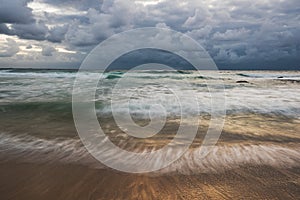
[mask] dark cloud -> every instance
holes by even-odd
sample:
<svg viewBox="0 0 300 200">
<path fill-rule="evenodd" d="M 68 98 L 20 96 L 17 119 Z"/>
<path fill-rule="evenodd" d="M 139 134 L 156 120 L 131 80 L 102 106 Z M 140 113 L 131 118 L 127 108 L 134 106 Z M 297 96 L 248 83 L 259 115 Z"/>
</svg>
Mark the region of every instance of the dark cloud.
<svg viewBox="0 0 300 200">
<path fill-rule="evenodd" d="M 34 22 L 34 19 L 32 13 L 32 9 L 31 9 L 26 5 L 32 0 L 8 0 L 10 1 L 4 0 L 0 0 L 0 23 L 11 23 L 26 24 Z"/>
<path fill-rule="evenodd" d="M 0 24 L 0 34 L 10 35 L 14 35 L 13 34 L 12 30 L 8 28 L 6 24 Z"/>
<path fill-rule="evenodd" d="M 32 9 L 28 7 L 28 3 L 33 0 L 9 0 L 11 1 L 0 0 L 0 33 L 8 35 L 15 35 L 23 39 L 44 40 L 47 32 L 47 28 L 44 23 L 40 22 L 36 22 L 32 13 Z M 5 24 L 13 24 L 10 28 Z"/>
<path fill-rule="evenodd" d="M 86 17 L 87 17 L 88 21 L 87 23 L 82 23 L 82 21 L 76 20 L 72 21 L 67 32 L 65 36 L 66 41 L 72 45 L 76 47 L 88 46 L 95 45 L 112 35 L 123 30 L 127 29 L 130 23 L 128 11 L 129 9 L 124 8 L 120 9 L 116 8 L 108 10 L 105 10 L 105 13 L 92 8 L 88 10 Z M 119 17 L 116 16 L 119 15 Z"/>
<path fill-rule="evenodd" d="M 75 8 L 79 10 L 88 10 L 89 8 L 93 8 L 99 10 L 100 10 L 102 4 L 102 0 L 42 0 L 42 2 L 43 2 L 57 6 L 62 7 L 71 7 Z"/>
<path fill-rule="evenodd" d="M 67 24 L 62 26 L 56 26 L 50 29 L 48 33 L 47 40 L 51 42 L 58 43 L 62 42 L 64 40 L 66 32 L 67 32 L 68 28 Z"/>
<path fill-rule="evenodd" d="M 16 35 L 20 38 L 24 39 L 37 40 L 45 40 L 48 29 L 45 25 L 44 23 L 40 22 L 39 23 L 25 24 L 14 24 L 12 27 L 11 32 L 15 35 Z"/>
<path fill-rule="evenodd" d="M 116 33 L 135 28 L 154 26 L 161 27 L 168 27 L 177 31 L 187 34 L 200 43 L 210 54 L 221 68 L 235 67 L 248 68 L 255 66 L 284 66 L 284 62 L 289 68 L 299 67 L 300 47 L 300 28 L 299 24 L 300 18 L 300 7 L 299 0 L 247 1 L 234 0 L 230 1 L 203 1 L 191 0 L 187 1 L 175 0 L 166 0 L 152 5 L 144 6 L 131 0 L 38 0 L 38 2 L 46 3 L 58 9 L 65 10 L 72 8 L 70 13 L 44 12 L 35 20 L 31 9 L 27 7 L 28 0 L 16 0 L 8 1 L 0 0 L 0 33 L 8 35 L 15 35 L 20 38 L 40 41 L 47 40 L 53 43 L 60 43 L 70 50 L 88 53 L 95 45 Z M 2 23 L 12 23 L 8 26 Z M 164 57 L 168 57 L 163 52 Z M 57 53 L 52 56 L 60 55 Z"/>
<path fill-rule="evenodd" d="M 143 49 L 132 51 L 121 56 L 108 66 L 107 70 L 110 71 L 110 70 L 131 69 L 137 66 L 149 63 L 156 63 L 161 64 L 172 67 L 172 68 L 177 69 L 196 69 L 192 66 L 193 65 L 183 58 L 173 53 L 168 51 L 155 49 L 147 48 L 148 49 Z"/>
</svg>

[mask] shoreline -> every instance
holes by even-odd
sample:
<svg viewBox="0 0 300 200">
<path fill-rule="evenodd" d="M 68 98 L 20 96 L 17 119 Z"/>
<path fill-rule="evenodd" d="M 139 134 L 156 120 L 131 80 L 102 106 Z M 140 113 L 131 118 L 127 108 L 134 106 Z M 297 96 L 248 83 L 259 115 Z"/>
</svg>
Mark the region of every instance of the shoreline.
<svg viewBox="0 0 300 200">
<path fill-rule="evenodd" d="M 1 199 L 16 199 L 20 200 L 25 199 L 62 199 L 66 200 L 85 199 L 242 199 L 295 199 L 300 196 L 300 168 L 278 169 L 267 166 L 247 166 L 230 170 L 220 173 L 204 173 L 196 175 L 188 175 L 176 174 L 153 176 L 142 174 L 129 174 L 107 169 L 90 169 L 86 167 L 74 165 L 40 164 L 17 164 L 13 162 L 0 163 L 0 183 Z"/>
</svg>

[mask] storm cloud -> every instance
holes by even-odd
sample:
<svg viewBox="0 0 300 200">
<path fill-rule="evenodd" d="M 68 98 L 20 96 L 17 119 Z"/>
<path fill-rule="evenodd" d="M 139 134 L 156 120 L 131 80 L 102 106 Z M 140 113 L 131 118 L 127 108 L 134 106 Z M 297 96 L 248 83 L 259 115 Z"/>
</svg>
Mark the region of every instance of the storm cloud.
<svg viewBox="0 0 300 200">
<path fill-rule="evenodd" d="M 38 48 L 27 49 L 27 56 L 23 56 L 24 61 L 29 61 L 30 55 L 30 50 L 40 52 L 41 60 L 46 55 L 61 63 L 80 63 L 93 47 L 114 34 L 134 28 L 151 27 L 163 27 L 172 29 L 186 34 L 194 39 L 206 49 L 221 69 L 300 69 L 300 28 L 299 24 L 300 18 L 300 4 L 298 0 L 290 0 L 242 1 L 238 0 L 226 1 L 205 0 L 201 1 L 193 0 L 185 1 L 175 0 L 139 1 L 125 0 L 73 0 L 32 0 L 16 0 L 8 1 L 0 0 L 0 23 L 1 45 L 9 43 L 6 39 L 14 40 L 18 46 L 23 45 L 24 49 L 34 41 Z M 13 65 L 14 59 L 23 50 L 9 50 L 5 47 L 3 51 L 7 51 L 5 63 Z M 161 54 L 162 59 L 169 55 Z"/>
<path fill-rule="evenodd" d="M 4 0 L 0 0 L 0 23 L 10 23 L 25 24 L 34 22 L 33 14 L 32 13 L 32 9 L 31 9 L 26 5 L 32 0 L 12 0 L 8 1 Z"/>
</svg>

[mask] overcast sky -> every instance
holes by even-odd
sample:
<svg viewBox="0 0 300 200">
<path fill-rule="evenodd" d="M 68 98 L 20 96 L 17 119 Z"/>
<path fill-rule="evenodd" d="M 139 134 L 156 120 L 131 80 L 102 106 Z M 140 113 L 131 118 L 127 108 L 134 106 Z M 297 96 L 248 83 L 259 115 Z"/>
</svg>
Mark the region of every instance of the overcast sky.
<svg viewBox="0 0 300 200">
<path fill-rule="evenodd" d="M 300 69 L 300 0 L 190 0 L 186 1 L 180 0 L 54 0 L 0 0 L 0 67 L 76 68 L 90 51 L 99 43 L 114 34 L 134 28 L 149 27 L 166 27 L 187 34 L 201 44 L 209 53 L 220 69 Z"/>
</svg>

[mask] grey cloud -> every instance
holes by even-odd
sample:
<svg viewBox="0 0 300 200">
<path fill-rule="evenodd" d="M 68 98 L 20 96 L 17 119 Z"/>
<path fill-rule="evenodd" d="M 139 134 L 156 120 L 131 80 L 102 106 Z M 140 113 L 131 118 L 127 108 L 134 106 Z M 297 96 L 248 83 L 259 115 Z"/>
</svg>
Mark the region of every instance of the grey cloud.
<svg viewBox="0 0 300 200">
<path fill-rule="evenodd" d="M 42 0 L 43 2 L 57 6 L 64 7 L 71 7 L 75 8 L 79 10 L 88 10 L 89 8 L 93 8 L 98 10 L 101 8 L 102 0 Z"/>
<path fill-rule="evenodd" d="M 24 39 L 39 40 L 45 40 L 45 39 L 48 29 L 45 25 L 44 23 L 40 22 L 39 23 L 27 24 L 13 24 L 11 32 L 15 35 L 16 35 L 20 38 Z"/>
<path fill-rule="evenodd" d="M 81 47 L 82 46 L 88 46 L 96 44 L 98 42 L 95 36 L 97 32 L 93 33 L 93 26 L 88 24 L 84 25 L 82 25 L 78 20 L 74 20 L 70 25 L 67 32 L 66 31 L 65 39 L 69 44 L 76 47 L 77 46 Z M 100 31 L 99 29 L 98 33 L 104 34 L 102 33 L 105 31 Z M 105 37 L 104 35 L 103 39 Z"/>
<path fill-rule="evenodd" d="M 8 28 L 6 24 L 0 24 L 0 34 L 13 35 L 13 34 L 12 30 Z"/>
<path fill-rule="evenodd" d="M 123 69 L 131 69 L 134 67 L 145 64 L 150 63 L 157 63 L 165 65 L 170 66 L 175 69 L 194 69 L 194 68 L 188 61 L 181 57 L 171 52 L 170 52 L 163 50 L 154 49 L 148 48 L 149 49 L 144 49 L 132 51 L 121 56 L 112 63 L 111 64 L 107 69 L 108 71 L 112 70 Z"/>
<path fill-rule="evenodd" d="M 93 9 L 89 9 L 86 17 L 88 18 L 88 23 L 82 23 L 78 20 L 74 20 L 70 25 L 68 30 L 65 36 L 66 41 L 72 45 L 81 47 L 82 46 L 88 46 L 97 44 L 103 40 L 117 32 L 131 28 L 130 27 L 131 20 L 130 13 L 130 5 L 123 7 L 119 5 L 115 5 L 111 8 L 106 8 L 101 12 L 97 10 Z"/>
<path fill-rule="evenodd" d="M 196 9 L 195 10 L 194 15 L 187 18 L 188 19 L 184 22 L 183 26 L 189 29 L 193 28 L 202 28 L 203 26 L 211 23 L 211 17 L 212 17 L 210 12 L 206 9 L 202 8 L 198 8 Z"/>
<path fill-rule="evenodd" d="M 48 33 L 47 40 L 51 42 L 58 43 L 63 41 L 65 37 L 66 32 L 68 31 L 68 26 L 66 25 L 62 25 L 64 26 L 56 26 L 50 29 Z"/>
<path fill-rule="evenodd" d="M 251 31 L 244 28 L 239 28 L 241 29 L 227 29 L 224 33 L 216 32 L 214 34 L 212 38 L 212 39 L 217 40 L 233 41 L 237 40 L 241 42 L 242 41 L 248 37 Z"/>
<path fill-rule="evenodd" d="M 19 47 L 17 43 L 16 44 L 15 40 L 11 39 L 7 39 L 5 43 L 0 46 L 0 57 L 10 57 L 14 55 L 19 52 Z"/>
<path fill-rule="evenodd" d="M 47 28 L 43 22 L 36 22 L 33 15 L 32 10 L 27 4 L 33 0 L 9 0 L 11 1 L 0 0 L 0 33 L 8 35 L 17 35 L 19 38 L 24 39 L 40 40 L 44 40 L 47 32 Z M 13 24 L 10 28 L 5 24 Z"/>
<path fill-rule="evenodd" d="M 34 19 L 32 13 L 32 9 L 28 8 L 26 4 L 32 0 L 8 0 L 10 1 L 4 0 L 0 0 L 0 23 L 11 23 L 26 24 L 34 22 Z"/>
<path fill-rule="evenodd" d="M 50 46 L 43 46 L 42 49 L 42 55 L 45 56 L 52 56 L 53 54 L 54 51 L 55 53 L 56 49 L 54 47 Z"/>
<path fill-rule="evenodd" d="M 101 1 L 95 0 L 41 0 L 41 1 L 62 8 L 71 7 L 80 11 L 87 11 L 76 15 L 61 15 L 53 13 L 44 13 L 46 25 L 51 25 L 49 29 L 42 23 L 13 24 L 10 30 L 5 24 L 0 25 L 0 33 L 17 36 L 24 39 L 44 40 L 65 45 L 65 48 L 77 51 L 89 52 L 91 48 L 115 33 L 135 28 L 154 26 L 161 27 L 167 27 L 187 34 L 199 42 L 210 54 L 220 66 L 245 66 L 250 68 L 255 65 L 263 66 L 278 65 L 285 62 L 291 66 L 299 66 L 300 48 L 300 34 L 299 17 L 300 6 L 298 0 L 250 1 L 233 0 L 229 1 L 208 1 L 200 2 L 196 0 L 183 1 L 179 0 L 166 0 L 154 5 L 145 6 L 137 4 L 130 0 L 105 0 Z M 26 9 L 26 4 L 17 4 L 22 6 Z M 32 11 L 27 9 L 29 17 Z"/>
<path fill-rule="evenodd" d="M 293 14 L 299 16 L 300 8 L 300 4 L 298 0 L 290 0 L 286 1 L 277 1 L 278 5 L 276 8 L 277 8 L 276 11 L 282 13 L 287 14 L 285 13 Z"/>
</svg>

